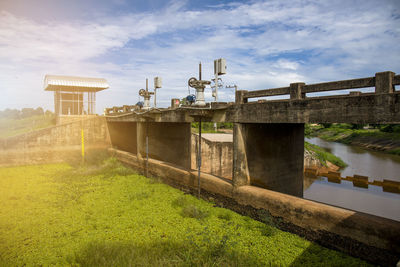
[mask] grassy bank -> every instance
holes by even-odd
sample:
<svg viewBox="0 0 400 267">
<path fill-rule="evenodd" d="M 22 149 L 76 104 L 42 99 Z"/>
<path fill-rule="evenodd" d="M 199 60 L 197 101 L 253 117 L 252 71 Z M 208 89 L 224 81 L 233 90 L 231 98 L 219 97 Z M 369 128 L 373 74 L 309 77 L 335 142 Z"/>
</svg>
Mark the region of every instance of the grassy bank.
<svg viewBox="0 0 400 267">
<path fill-rule="evenodd" d="M 217 129 L 217 131 L 215 131 L 214 124 L 213 122 L 203 122 L 201 123 L 202 133 L 226 133 L 226 131 L 232 131 L 233 129 L 233 123 L 216 123 Z M 192 132 L 197 133 L 199 132 L 199 124 L 198 122 L 195 122 L 191 123 L 191 128 Z"/>
<path fill-rule="evenodd" d="M 321 147 L 318 146 L 307 142 L 305 142 L 305 144 L 304 149 L 313 152 L 313 155 L 320 161 L 322 165 L 327 166 L 327 161 L 328 161 L 337 166 L 341 168 L 348 166 L 342 159 L 327 151 Z"/>
<path fill-rule="evenodd" d="M 44 128 L 55 125 L 55 119 L 53 115 L 39 115 L 21 119 L 0 118 L 0 138 L 5 138 L 17 135 Z"/>
<path fill-rule="evenodd" d="M 292 234 L 278 230 L 272 225 L 267 225 L 225 209 L 214 207 L 212 203 L 201 200 L 168 186 L 136 174 L 121 165 L 115 159 L 108 159 L 101 165 L 94 165 L 82 167 L 72 167 L 66 164 L 0 168 L 0 266 L 52 266 L 57 265 L 90 266 L 272 266 L 325 266 L 329 265 L 348 266 L 363 266 L 364 262 L 341 253 L 326 249 Z"/>
<path fill-rule="evenodd" d="M 354 125 L 348 124 L 330 124 L 329 126 L 317 125 L 306 125 L 306 135 L 312 137 L 318 137 L 325 140 L 360 146 L 375 150 L 377 150 L 388 153 L 400 155 L 400 132 L 397 131 L 397 125 L 394 132 L 387 132 L 381 130 L 386 128 L 362 129 L 354 128 Z"/>
</svg>

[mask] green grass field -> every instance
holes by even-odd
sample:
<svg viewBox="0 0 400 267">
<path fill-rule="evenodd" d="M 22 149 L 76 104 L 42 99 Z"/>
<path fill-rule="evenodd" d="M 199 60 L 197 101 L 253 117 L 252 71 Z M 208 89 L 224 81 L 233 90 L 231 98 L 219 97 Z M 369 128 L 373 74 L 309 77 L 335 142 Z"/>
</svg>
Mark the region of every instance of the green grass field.
<svg viewBox="0 0 400 267">
<path fill-rule="evenodd" d="M 281 231 L 276 228 L 237 214 L 229 210 L 215 207 L 212 203 L 201 200 L 152 179 L 145 178 L 122 166 L 114 159 L 108 159 L 101 164 L 82 167 L 72 167 L 66 164 L 12 167 L 0 169 L 0 266 L 271 266 L 362 266 L 366 263 L 341 253 L 324 248 L 290 233 Z"/>
<path fill-rule="evenodd" d="M 55 125 L 55 121 L 54 116 L 50 115 L 38 115 L 27 118 L 21 119 L 16 119 L 0 118 L 0 138 L 5 138 L 32 131 L 48 127 Z"/>
</svg>

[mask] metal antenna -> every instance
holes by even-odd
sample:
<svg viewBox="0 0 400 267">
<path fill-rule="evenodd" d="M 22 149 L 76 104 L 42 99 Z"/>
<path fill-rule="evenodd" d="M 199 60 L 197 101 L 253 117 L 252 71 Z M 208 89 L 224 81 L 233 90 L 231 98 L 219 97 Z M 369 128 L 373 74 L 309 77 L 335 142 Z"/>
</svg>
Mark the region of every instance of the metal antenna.
<svg viewBox="0 0 400 267">
<path fill-rule="evenodd" d="M 201 65 L 201 61 L 199 64 L 199 80 L 203 79 L 202 78 L 201 75 L 202 77 Z"/>
<path fill-rule="evenodd" d="M 146 91 L 148 91 L 148 78 L 146 78 Z"/>
</svg>

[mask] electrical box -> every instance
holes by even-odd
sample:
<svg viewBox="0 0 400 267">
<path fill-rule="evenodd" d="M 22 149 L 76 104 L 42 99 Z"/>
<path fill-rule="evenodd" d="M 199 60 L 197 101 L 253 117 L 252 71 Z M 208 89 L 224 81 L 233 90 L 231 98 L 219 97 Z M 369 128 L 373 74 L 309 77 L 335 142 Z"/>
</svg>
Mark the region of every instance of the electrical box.
<svg viewBox="0 0 400 267">
<path fill-rule="evenodd" d="M 214 60 L 214 74 L 221 75 L 226 74 L 226 60 L 223 58 L 219 58 L 221 59 Z"/>
<path fill-rule="evenodd" d="M 162 86 L 162 78 L 160 77 L 155 77 L 154 80 L 154 87 L 157 88 L 161 88 Z"/>
</svg>

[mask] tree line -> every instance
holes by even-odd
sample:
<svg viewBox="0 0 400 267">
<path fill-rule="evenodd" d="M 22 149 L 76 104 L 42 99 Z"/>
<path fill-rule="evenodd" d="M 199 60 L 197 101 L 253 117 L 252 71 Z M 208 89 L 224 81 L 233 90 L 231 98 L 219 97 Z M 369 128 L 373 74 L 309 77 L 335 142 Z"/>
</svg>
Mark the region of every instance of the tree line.
<svg viewBox="0 0 400 267">
<path fill-rule="evenodd" d="M 321 123 L 321 125 L 325 128 L 333 128 L 331 127 L 346 129 L 358 130 L 363 129 L 377 129 L 382 132 L 395 133 L 400 133 L 400 124 L 358 124 L 338 123 Z"/>
<path fill-rule="evenodd" d="M 29 117 L 42 115 L 42 116 L 46 115 L 47 116 L 52 116 L 54 113 L 48 110 L 44 111 L 45 110 L 41 107 L 37 107 L 39 108 L 22 108 L 21 110 L 17 109 L 10 109 L 0 110 L 0 118 L 13 119 L 20 119 L 29 118 Z"/>
</svg>

